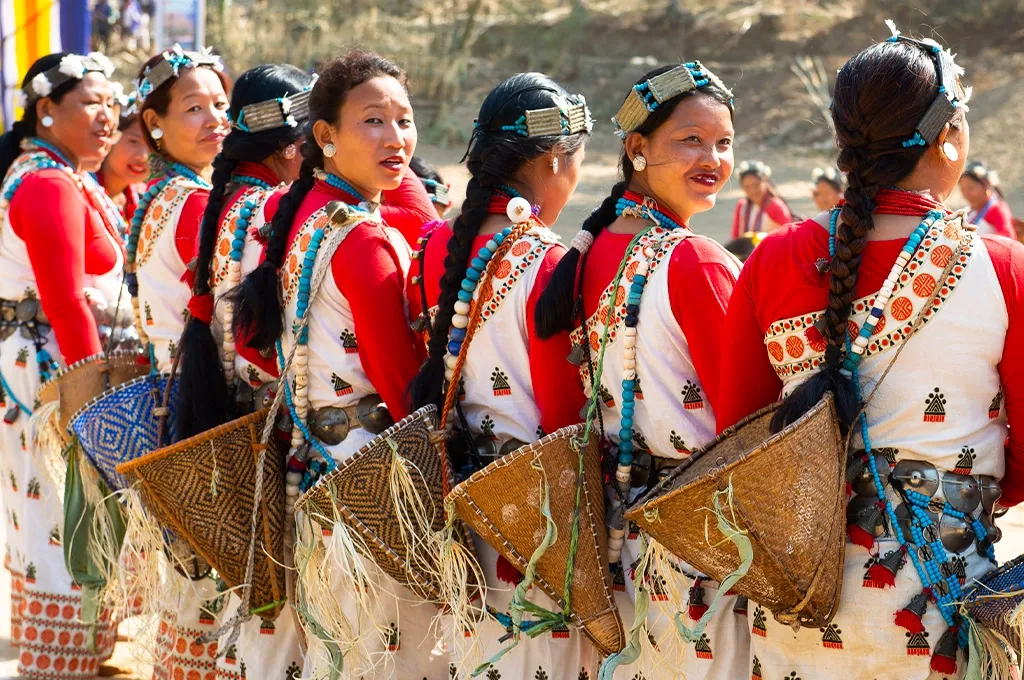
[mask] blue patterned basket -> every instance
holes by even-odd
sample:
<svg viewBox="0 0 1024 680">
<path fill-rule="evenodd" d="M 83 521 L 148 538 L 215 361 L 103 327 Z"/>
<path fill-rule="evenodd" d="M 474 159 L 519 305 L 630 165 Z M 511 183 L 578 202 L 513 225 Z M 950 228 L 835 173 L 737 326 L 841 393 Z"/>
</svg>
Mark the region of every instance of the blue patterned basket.
<svg viewBox="0 0 1024 680">
<path fill-rule="evenodd" d="M 161 405 L 169 377 L 166 373 L 137 378 L 107 391 L 90 401 L 71 418 L 69 429 L 111 490 L 119 490 L 129 486 L 129 482 L 115 469 L 118 464 L 134 460 L 158 448 L 157 440 L 159 420 L 154 410 Z M 176 424 L 177 381 L 173 381 L 168 406 L 170 410 L 164 443 L 173 441 Z"/>
<path fill-rule="evenodd" d="M 964 605 L 971 618 L 988 628 L 997 631 L 1009 641 L 1014 649 L 1020 649 L 1021 641 L 1019 631 L 1009 624 L 1008 618 L 1024 600 L 1024 555 L 1021 555 L 982 578 L 978 582 L 964 597 Z M 1001 594 L 1016 593 L 1010 596 L 992 597 Z"/>
</svg>

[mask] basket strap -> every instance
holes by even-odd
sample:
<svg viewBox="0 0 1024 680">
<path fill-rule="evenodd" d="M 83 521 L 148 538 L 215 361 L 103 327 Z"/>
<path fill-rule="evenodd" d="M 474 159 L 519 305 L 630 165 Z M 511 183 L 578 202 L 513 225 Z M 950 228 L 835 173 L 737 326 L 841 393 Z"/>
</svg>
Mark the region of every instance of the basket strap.
<svg viewBox="0 0 1024 680">
<path fill-rule="evenodd" d="M 465 338 L 455 365 L 452 371 L 452 377 L 448 382 L 446 396 L 440 417 L 439 432 L 445 432 L 449 414 L 456 402 L 461 372 L 467 357 L 468 349 L 477 329 L 480 325 L 479 320 L 486 305 L 484 300 L 478 299 L 470 317 Z M 493 276 L 498 266 L 515 242 L 538 224 L 532 216 L 531 219 L 516 226 L 495 252 L 477 284 L 477 290 L 482 290 L 484 286 Z M 446 497 L 452 488 L 447 451 L 447 438 L 443 438 L 440 447 L 442 473 L 443 493 Z M 434 332 L 445 332 L 446 329 L 435 329 Z"/>
</svg>

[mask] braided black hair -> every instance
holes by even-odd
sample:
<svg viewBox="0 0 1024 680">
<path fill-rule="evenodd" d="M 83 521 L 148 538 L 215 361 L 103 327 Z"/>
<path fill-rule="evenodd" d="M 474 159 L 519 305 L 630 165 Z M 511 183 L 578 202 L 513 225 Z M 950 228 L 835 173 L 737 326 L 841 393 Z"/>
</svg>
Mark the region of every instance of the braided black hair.
<svg viewBox="0 0 1024 680">
<path fill-rule="evenodd" d="M 535 320 L 538 337 L 548 338 L 561 331 L 573 330 L 577 311 L 577 294 L 576 277 L 581 264 L 581 252 L 571 246 L 556 267 L 548 284 L 538 300 L 535 311 Z M 582 224 L 581 229 L 596 237 L 616 219 L 616 204 L 629 188 L 633 180 L 634 168 L 624 146 L 619 161 L 619 169 L 623 179 L 613 186 L 610 193 Z M 675 96 L 662 103 L 639 125 L 630 134 L 636 133 L 646 137 L 653 133 L 670 118 L 675 109 L 685 98 L 700 95 L 709 96 L 732 109 L 732 94 L 713 84 Z M 678 63 L 659 67 L 644 74 L 636 83 L 639 84 L 676 68 Z"/>
<path fill-rule="evenodd" d="M 179 372 L 179 398 L 177 436 L 184 439 L 226 422 L 233 414 L 229 387 L 225 381 L 219 351 L 208 323 L 192 316 L 187 323 L 181 342 L 182 363 Z M 241 162 L 262 162 L 283 148 L 301 139 L 301 128 L 285 126 L 253 134 L 236 128 L 225 138 L 222 150 L 213 163 L 212 185 L 199 234 L 193 296 L 211 294 L 211 263 L 220 226 L 220 215 L 232 174 Z M 311 76 L 294 66 L 282 64 L 265 64 L 247 71 L 238 79 L 233 90 L 230 110 L 236 115 L 245 106 L 301 92 L 311 83 Z"/>
<path fill-rule="evenodd" d="M 448 242 L 448 252 L 438 300 L 438 312 L 434 320 L 428 350 L 428 358 L 410 386 L 409 395 L 414 409 L 431 403 L 440 406 L 443 401 L 444 358 L 448 340 L 448 334 L 461 282 L 472 254 L 472 244 L 482 223 L 487 218 L 490 199 L 498 185 L 509 183 L 524 164 L 556 149 L 570 156 L 583 146 L 589 133 L 581 132 L 570 135 L 523 137 L 514 132 L 501 130 L 503 126 L 513 126 L 525 111 L 555 107 L 566 108 L 572 104 L 569 93 L 548 76 L 540 73 L 523 73 L 512 76 L 495 87 L 484 99 L 477 118 L 478 122 L 467 158 L 467 167 L 471 174 L 461 212 L 452 225 L 453 235 Z"/>
<path fill-rule="evenodd" d="M 38 99 L 33 98 L 25 108 L 22 118 L 14 123 L 11 130 L 0 136 L 0 180 L 4 177 L 17 156 L 21 154 L 21 142 L 27 138 L 36 136 L 38 118 L 35 105 Z M 38 75 L 60 64 L 61 60 L 70 53 L 62 52 L 44 56 L 35 61 L 29 69 L 22 82 L 22 90 L 27 90 L 32 80 Z M 71 78 L 53 88 L 48 96 L 54 103 L 59 104 L 65 95 L 81 83 L 80 79 Z"/>
<path fill-rule="evenodd" d="M 839 150 L 838 166 L 847 176 L 848 183 L 836 230 L 835 255 L 831 260 L 828 305 L 822 318 L 822 333 L 827 343 L 824 367 L 785 398 L 774 416 L 772 426 L 777 431 L 796 420 L 821 400 L 827 390 L 833 392 L 842 429 L 847 432 L 860 408 L 852 380 L 841 372 L 851 306 L 858 280 L 860 259 L 870 231 L 874 226 L 875 195 L 882 186 L 895 185 L 913 172 L 927 148 L 916 145 L 905 147 L 902 143 L 914 135 L 917 123 L 935 99 L 939 86 L 932 57 L 919 47 L 907 43 L 886 41 L 869 47 L 848 61 L 838 74 L 832 110 Z"/>
<path fill-rule="evenodd" d="M 336 125 L 347 92 L 361 84 L 377 77 L 393 77 L 405 88 L 407 81 L 406 74 L 398 65 L 372 52 L 354 51 L 323 65 L 309 98 L 309 121 L 302 149 L 303 161 L 298 179 L 293 182 L 289 190 L 281 199 L 267 238 L 264 262 L 246 277 L 233 295 L 235 332 L 240 337 L 247 337 L 247 346 L 260 350 L 271 349 L 283 331 L 283 310 L 278 285 L 278 273 L 286 254 L 289 232 L 299 207 L 315 183 L 314 170 L 323 167 L 323 153 L 312 133 L 312 123 L 320 119 Z"/>
</svg>

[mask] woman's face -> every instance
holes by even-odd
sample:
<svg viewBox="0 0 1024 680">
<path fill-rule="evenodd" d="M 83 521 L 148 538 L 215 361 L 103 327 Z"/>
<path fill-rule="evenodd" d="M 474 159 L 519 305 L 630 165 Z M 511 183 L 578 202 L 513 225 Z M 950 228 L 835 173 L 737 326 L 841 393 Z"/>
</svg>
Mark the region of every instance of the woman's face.
<svg viewBox="0 0 1024 680">
<path fill-rule="evenodd" d="M 741 178 L 741 186 L 748 200 L 757 205 L 761 204 L 767 192 L 767 181 L 756 174 L 752 173 Z"/>
<path fill-rule="evenodd" d="M 985 205 L 989 198 L 989 194 L 984 184 L 972 176 L 965 175 L 960 178 L 959 184 L 960 190 L 966 200 L 973 209 L 979 209 Z"/>
<path fill-rule="evenodd" d="M 114 145 L 103 164 L 104 174 L 118 178 L 130 185 L 144 182 L 149 178 L 150 170 L 148 159 L 149 150 L 143 134 L 140 120 L 136 119 L 133 123 L 121 131 L 120 140 Z"/>
<path fill-rule="evenodd" d="M 831 183 L 824 179 L 817 182 L 812 188 L 812 192 L 815 204 L 819 211 L 826 211 L 831 209 L 837 205 L 842 200 L 842 196 Z"/>
<path fill-rule="evenodd" d="M 717 195 L 731 176 L 734 162 L 733 149 L 734 132 L 730 109 L 710 96 L 699 95 L 687 97 L 677 105 L 668 119 L 646 138 L 638 134 L 639 140 L 627 139 L 628 153 L 631 159 L 641 152 L 647 160 L 646 170 L 633 173 L 659 203 L 668 207 L 686 223 L 692 215 L 709 210 L 715 205 Z"/>
<path fill-rule="evenodd" d="M 118 120 L 118 109 L 110 82 L 102 73 L 89 71 L 77 85 L 64 95 L 59 104 L 48 98 L 41 99 L 36 103 L 38 119 L 49 116 L 54 122 L 49 128 L 38 124 L 36 132 L 42 139 L 53 143 L 84 167 L 97 168 L 113 142 Z"/>
<path fill-rule="evenodd" d="M 387 76 L 381 76 L 369 80 L 349 90 L 340 109 L 336 126 L 321 119 L 314 124 L 314 135 L 322 149 L 329 142 L 336 146 L 336 155 L 324 159 L 325 170 L 341 177 L 352 184 L 366 199 L 378 200 L 380 191 L 397 189 L 407 171 L 417 143 L 417 132 L 407 92 L 397 79 Z"/>
<path fill-rule="evenodd" d="M 160 116 L 152 109 L 144 111 L 145 121 L 151 132 L 158 127 L 164 132 L 158 143 L 160 148 L 168 157 L 198 171 L 208 167 L 221 149 L 222 143 L 229 131 L 227 112 L 229 101 L 218 74 L 210 68 L 199 68 L 183 69 L 171 88 L 168 109 L 164 116 Z"/>
</svg>

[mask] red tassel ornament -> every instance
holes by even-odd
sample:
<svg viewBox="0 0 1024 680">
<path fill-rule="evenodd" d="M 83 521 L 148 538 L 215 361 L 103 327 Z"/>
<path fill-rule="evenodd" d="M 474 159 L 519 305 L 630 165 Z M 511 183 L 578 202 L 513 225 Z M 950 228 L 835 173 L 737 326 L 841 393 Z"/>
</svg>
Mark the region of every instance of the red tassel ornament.
<svg viewBox="0 0 1024 680">
<path fill-rule="evenodd" d="M 915 596 L 904 608 L 895 614 L 895 624 L 913 634 L 922 633 L 925 629 L 923 622 L 923 616 L 927 608 L 929 596 L 928 592 L 925 591 Z"/>
<path fill-rule="evenodd" d="M 870 580 L 881 585 L 883 587 L 894 587 L 896 575 L 903 566 L 905 562 L 905 551 L 903 547 L 890 552 L 883 558 L 879 560 L 869 568 L 869 576 Z"/>
<path fill-rule="evenodd" d="M 499 555 L 496 566 L 496 575 L 500 581 L 513 585 L 517 585 L 522 579 L 522 575 L 514 565 L 503 556 Z"/>
<path fill-rule="evenodd" d="M 940 638 L 931 659 L 930 667 L 933 672 L 945 675 L 952 675 L 957 673 L 957 664 L 956 659 L 958 648 L 958 636 L 959 626 L 954 626 L 947 629 Z"/>
</svg>

